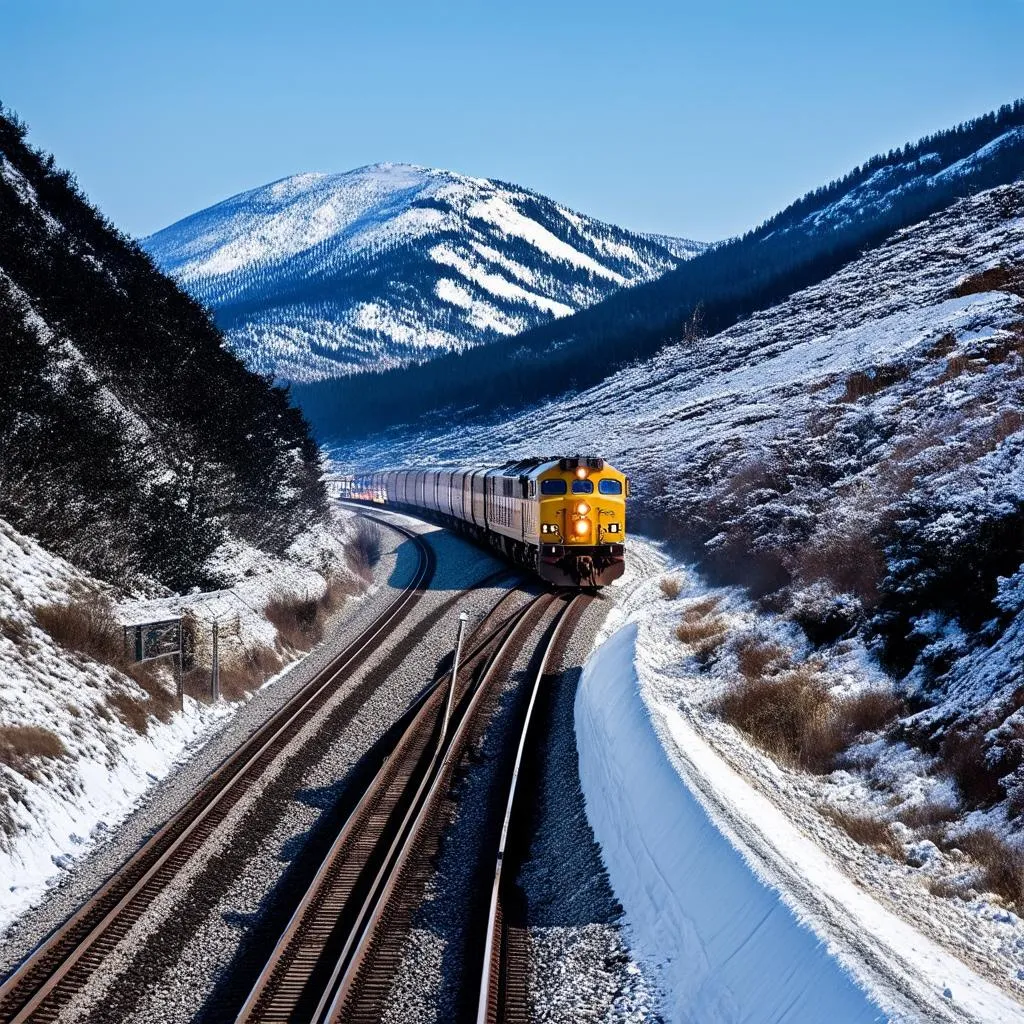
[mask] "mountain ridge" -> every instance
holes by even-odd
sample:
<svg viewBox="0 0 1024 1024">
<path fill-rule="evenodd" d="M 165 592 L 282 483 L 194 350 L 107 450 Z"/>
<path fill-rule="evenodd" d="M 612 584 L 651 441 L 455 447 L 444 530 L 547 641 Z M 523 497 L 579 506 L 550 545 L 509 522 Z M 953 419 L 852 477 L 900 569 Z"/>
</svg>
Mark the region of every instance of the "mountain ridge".
<svg viewBox="0 0 1024 1024">
<path fill-rule="evenodd" d="M 441 352 L 458 351 L 497 341 L 593 304 L 619 288 L 653 279 L 705 248 L 702 243 L 632 232 L 588 217 L 520 185 L 409 164 L 378 162 L 338 174 L 309 171 L 236 194 L 141 240 L 158 264 L 211 309 L 235 348 L 252 367 L 291 380 L 308 381 L 424 361 Z"/>
<path fill-rule="evenodd" d="M 581 391 L 683 338 L 696 342 L 825 279 L 869 249 L 968 196 L 1024 177 L 1024 99 L 977 118 L 870 159 L 844 176 L 805 195 L 745 235 L 715 245 L 652 281 L 619 291 L 569 318 L 544 323 L 518 336 L 515 346 L 488 347 L 444 356 L 429 363 L 384 372 L 356 386 L 344 379 L 297 385 L 294 392 L 321 439 L 349 439 L 432 416 L 442 425 L 449 409 L 458 409 L 464 422 Z"/>
</svg>

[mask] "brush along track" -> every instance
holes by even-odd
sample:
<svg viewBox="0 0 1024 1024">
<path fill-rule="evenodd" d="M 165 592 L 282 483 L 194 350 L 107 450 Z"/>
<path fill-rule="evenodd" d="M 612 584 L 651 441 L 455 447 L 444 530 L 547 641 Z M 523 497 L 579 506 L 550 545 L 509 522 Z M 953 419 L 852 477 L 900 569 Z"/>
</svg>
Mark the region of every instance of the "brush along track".
<svg viewBox="0 0 1024 1024">
<path fill-rule="evenodd" d="M 524 897 L 515 885 L 515 878 L 521 857 L 529 849 L 529 837 L 522 834 L 522 822 L 528 815 L 527 801 L 529 787 L 520 783 L 530 745 L 538 742 L 537 734 L 544 727 L 535 712 L 542 685 L 551 684 L 563 657 L 567 643 L 591 598 L 581 595 L 565 613 L 551 633 L 533 682 L 510 782 L 490 897 L 476 1018 L 478 1024 L 526 1024 L 529 1020 L 529 950 Z"/>
<path fill-rule="evenodd" d="M 51 1021 L 59 1018 L 62 1006 L 80 989 L 136 922 L 160 891 L 164 891 L 196 851 L 200 849 L 246 792 L 251 789 L 288 746 L 309 718 L 325 705 L 352 673 L 375 651 L 383 638 L 402 621 L 426 590 L 435 570 L 435 557 L 429 546 L 414 532 L 387 520 L 384 524 L 406 536 L 415 545 L 419 558 L 414 575 L 389 606 L 313 680 L 299 691 L 229 756 L 188 804 L 147 841 L 73 916 L 53 932 L 11 975 L 0 988 L 0 1021 L 16 1024 L 25 1021 Z M 369 694 L 355 691 L 372 690 L 376 683 L 366 679 L 349 697 L 357 708 Z"/>
<path fill-rule="evenodd" d="M 497 619 L 498 603 L 475 633 L 484 637 L 469 650 L 456 682 L 451 726 L 445 731 L 443 721 L 449 686 L 447 678 L 435 682 L 411 713 L 406 730 L 338 835 L 256 983 L 237 1020 L 242 1021 L 305 1021 L 319 1019 L 342 965 L 359 952 L 359 940 L 397 851 L 436 779 L 438 765 L 481 689 L 489 685 L 496 663 L 514 641 L 555 598 L 544 594 L 487 630 L 488 619 Z"/>
</svg>

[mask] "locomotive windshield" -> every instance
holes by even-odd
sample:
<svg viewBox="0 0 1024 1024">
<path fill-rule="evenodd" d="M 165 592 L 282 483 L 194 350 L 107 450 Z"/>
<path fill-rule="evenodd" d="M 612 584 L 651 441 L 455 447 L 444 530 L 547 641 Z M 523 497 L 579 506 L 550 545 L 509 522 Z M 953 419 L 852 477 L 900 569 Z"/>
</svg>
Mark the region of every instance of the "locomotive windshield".
<svg viewBox="0 0 1024 1024">
<path fill-rule="evenodd" d="M 567 493 L 567 485 L 565 480 L 561 479 L 549 479 L 541 481 L 541 493 L 544 495 L 563 495 Z"/>
<path fill-rule="evenodd" d="M 593 481 L 586 479 L 575 479 L 572 484 L 572 492 L 575 494 L 592 494 L 594 489 Z"/>
<path fill-rule="evenodd" d="M 622 485 L 620 481 L 613 479 L 604 479 L 599 481 L 598 488 L 600 493 L 606 495 L 618 495 L 622 493 Z"/>
</svg>

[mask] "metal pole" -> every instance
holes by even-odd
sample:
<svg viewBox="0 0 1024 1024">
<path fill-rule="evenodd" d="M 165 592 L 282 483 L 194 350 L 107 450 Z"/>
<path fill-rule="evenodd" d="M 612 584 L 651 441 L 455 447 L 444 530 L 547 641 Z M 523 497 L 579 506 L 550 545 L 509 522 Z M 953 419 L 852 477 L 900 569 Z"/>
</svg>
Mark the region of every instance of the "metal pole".
<svg viewBox="0 0 1024 1024">
<path fill-rule="evenodd" d="M 219 700 L 219 666 L 218 643 L 218 622 L 215 618 L 212 625 L 212 661 L 211 684 L 211 698 L 214 702 Z"/>
<path fill-rule="evenodd" d="M 183 656 L 180 647 L 180 639 L 179 642 L 179 650 L 172 660 L 175 676 L 179 711 L 183 711 Z"/>
<path fill-rule="evenodd" d="M 455 690 L 464 630 L 469 615 L 465 612 L 461 612 L 459 616 L 459 623 L 453 661 L 450 684 L 446 702 L 440 737 L 438 747 L 442 745 L 445 739 L 450 719 Z"/>
</svg>

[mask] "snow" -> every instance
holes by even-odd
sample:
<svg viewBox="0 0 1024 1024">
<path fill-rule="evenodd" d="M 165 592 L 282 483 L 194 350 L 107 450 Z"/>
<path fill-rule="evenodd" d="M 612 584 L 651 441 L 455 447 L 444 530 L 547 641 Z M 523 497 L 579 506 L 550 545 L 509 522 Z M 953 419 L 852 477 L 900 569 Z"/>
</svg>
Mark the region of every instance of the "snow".
<svg viewBox="0 0 1024 1024">
<path fill-rule="evenodd" d="M 634 662 L 637 627 L 623 626 L 588 660 L 577 696 L 576 716 L 581 778 L 590 820 L 615 892 L 624 907 L 631 950 L 653 969 L 667 995 L 662 1011 L 669 1021 L 706 1024 L 747 1021 L 812 1022 L 839 1020 L 850 1023 L 883 1019 L 878 1009 L 828 951 L 818 937 L 801 924 L 779 896 L 756 876 L 739 850 L 724 837 L 665 753 L 641 695 Z"/>
<path fill-rule="evenodd" d="M 527 290 L 511 282 L 500 274 L 488 272 L 454 251 L 450 246 L 441 244 L 431 249 L 428 255 L 437 263 L 454 269 L 464 278 L 476 284 L 493 295 L 514 302 L 522 302 L 536 307 L 557 317 L 567 316 L 574 312 L 573 308 Z"/>
<path fill-rule="evenodd" d="M 577 696 L 576 717 L 581 776 L 590 820 L 617 897 L 623 905 L 631 948 L 654 973 L 666 995 L 663 1013 L 677 1021 L 963 1020 L 991 1022 L 1024 1020 L 1024 1007 L 906 917 L 883 903 L 858 864 L 817 828 L 796 816 L 784 796 L 789 788 L 787 772 L 760 756 L 761 775 L 726 758 L 697 708 L 706 703 L 695 675 L 678 676 L 684 653 L 667 631 L 666 611 L 679 613 L 679 602 L 666 602 L 643 576 L 656 567 L 686 573 L 637 543 L 634 561 L 647 564 L 633 571 L 609 620 L 612 633 L 588 660 Z M 975 921 L 941 921 L 939 933 L 980 944 L 994 931 L 1010 929 L 1009 945 L 1022 934 L 1014 915 L 975 915 Z M 907 858 L 926 872 L 939 851 L 910 843 Z M 805 787 L 796 800 L 812 804 Z"/>
<path fill-rule="evenodd" d="M 513 185 L 410 165 L 378 164 L 341 174 L 302 174 L 239 195 L 184 219 L 143 241 L 160 266 L 211 308 L 246 303 L 251 311 L 234 320 L 228 331 L 229 341 L 253 369 L 297 380 L 313 380 L 372 368 L 388 368 L 497 340 L 591 305 L 618 288 L 654 279 L 701 249 L 696 243 L 636 234 L 572 212 L 546 198 Z M 446 280 L 465 290 L 457 293 Z"/>
<path fill-rule="evenodd" d="M 0 520 L 0 727 L 36 726 L 58 736 L 66 751 L 60 758 L 36 758 L 20 771 L 0 760 L 0 879 L 0 931 L 58 881 L 61 871 L 99 842 L 159 780 L 213 734 L 240 705 L 226 702 L 208 706 L 185 696 L 183 709 L 162 723 L 151 715 L 141 736 L 108 708 L 108 697 L 120 695 L 143 701 L 147 695 L 135 682 L 114 669 L 60 647 L 36 621 L 34 609 L 40 605 L 67 602 L 87 593 L 105 593 L 104 586 Z M 316 596 L 324 589 L 324 577 L 316 570 L 331 562 L 342 572 L 347 513 L 339 513 L 336 524 L 313 526 L 298 538 L 281 559 L 236 541 L 225 542 L 211 560 L 210 571 L 235 584 L 227 591 L 123 602 L 118 608 L 122 622 L 156 621 L 189 611 L 200 620 L 197 648 L 204 642 L 203 628 L 215 617 L 231 619 L 220 652 L 228 660 L 236 646 L 251 650 L 253 644 L 274 645 L 277 633 L 260 611 L 270 597 L 284 592 Z M 163 684 L 170 687 L 169 669 Z"/>
<path fill-rule="evenodd" d="M 596 275 L 606 277 L 621 286 L 627 282 L 623 276 L 610 270 L 560 239 L 535 221 L 524 216 L 502 197 L 492 197 L 472 203 L 467 212 L 468 218 L 482 220 L 497 227 L 502 235 L 519 237 L 554 259 L 571 264 Z"/>
</svg>

